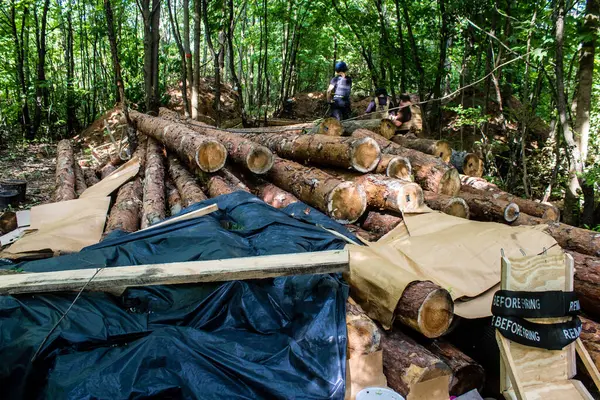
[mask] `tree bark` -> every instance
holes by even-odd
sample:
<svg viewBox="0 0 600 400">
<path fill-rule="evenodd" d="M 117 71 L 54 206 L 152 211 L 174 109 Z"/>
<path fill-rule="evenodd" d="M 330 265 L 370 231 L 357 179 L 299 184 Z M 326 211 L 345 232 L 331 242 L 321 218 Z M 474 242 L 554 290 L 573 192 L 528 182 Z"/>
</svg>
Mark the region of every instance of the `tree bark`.
<svg viewBox="0 0 600 400">
<path fill-rule="evenodd" d="M 365 219 L 359 224 L 362 228 L 376 236 L 378 240 L 379 239 L 398 226 L 402 221 L 402 217 L 381 212 L 375 211 L 369 211 Z"/>
<path fill-rule="evenodd" d="M 168 174 L 165 180 L 166 194 L 167 203 L 169 211 L 169 215 L 173 216 L 179 213 L 183 209 L 182 204 L 182 200 L 179 192 L 173 181 Z"/>
<path fill-rule="evenodd" d="M 144 78 L 146 111 L 157 115 L 160 104 L 159 81 L 159 50 L 160 34 L 159 29 L 161 0 L 140 0 L 141 5 L 140 10 L 142 14 L 144 29 Z"/>
<path fill-rule="evenodd" d="M 164 119 L 143 114 L 131 110 L 130 115 L 138 130 L 147 135 L 150 136 L 164 144 L 168 149 L 177 153 L 182 160 L 192 167 L 196 166 L 205 172 L 216 172 L 224 166 L 227 156 L 227 150 L 222 144 L 213 138 L 200 135 L 186 126 L 168 121 Z"/>
<path fill-rule="evenodd" d="M 145 176 L 147 148 L 149 137 L 143 134 L 138 133 L 137 138 L 138 146 L 133 154 L 133 158 L 137 158 L 140 164 L 138 175 L 143 179 Z"/>
<path fill-rule="evenodd" d="M 520 213 L 519 207 L 516 203 L 510 202 L 480 193 L 475 193 L 466 191 L 459 194 L 459 195 L 468 205 L 471 217 L 476 220 L 509 223 L 516 221 L 519 217 Z"/>
<path fill-rule="evenodd" d="M 581 304 L 582 310 L 588 315 L 596 317 L 600 317 L 600 258 L 587 255 L 571 251 L 566 251 L 573 257 L 575 269 L 574 280 L 574 289 Z"/>
<path fill-rule="evenodd" d="M 347 359 L 358 356 L 371 354 L 381 350 L 381 333 L 377 325 L 373 321 L 353 299 L 349 297 L 346 306 L 347 345 Z"/>
<path fill-rule="evenodd" d="M 87 188 L 83 171 L 77 160 L 74 160 L 74 167 L 75 185 L 75 189 L 77 197 L 79 197 Z"/>
<path fill-rule="evenodd" d="M 412 385 L 439 377 L 452 374 L 450 367 L 438 357 L 410 338 L 397 330 L 392 332 L 383 332 L 382 337 L 383 359 L 383 370 L 388 382 L 388 386 L 403 396 L 407 396 Z"/>
<path fill-rule="evenodd" d="M 242 136 L 222 130 L 212 128 L 204 124 L 194 121 L 181 121 L 175 116 L 173 112 L 161 108 L 160 113 L 161 117 L 180 124 L 184 124 L 195 132 L 205 136 L 209 136 L 214 138 L 223 144 L 232 160 L 242 165 L 253 173 L 260 174 L 266 173 L 273 165 L 274 156 L 268 148 L 258 144 L 251 140 L 255 136 Z"/>
<path fill-rule="evenodd" d="M 462 218 L 469 219 L 470 215 L 469 206 L 463 198 L 459 197 L 451 197 L 427 191 L 423 191 L 424 195 L 425 204 L 432 209 L 440 211 L 446 214 Z"/>
<path fill-rule="evenodd" d="M 381 236 L 378 235 L 365 230 L 356 225 L 352 224 L 346 224 L 345 226 L 348 230 L 349 231 L 356 236 L 369 242 L 376 242 Z"/>
<path fill-rule="evenodd" d="M 87 168 L 83 170 L 85 181 L 87 186 L 90 187 L 94 185 L 100 181 L 100 180 L 97 176 L 95 170 L 92 168 Z"/>
<path fill-rule="evenodd" d="M 73 149 L 69 140 L 65 139 L 60 141 L 57 146 L 56 169 L 56 181 L 54 201 L 58 202 L 76 199 L 75 184 L 74 161 Z"/>
<path fill-rule="evenodd" d="M 343 134 L 350 135 L 357 130 L 362 129 L 366 129 L 384 137 L 386 139 L 391 140 L 394 136 L 396 132 L 396 127 L 390 120 L 386 119 L 369 119 L 365 120 L 360 120 L 344 121 L 341 123 L 343 130 Z"/>
<path fill-rule="evenodd" d="M 244 105 L 243 92 L 240 81 L 235 69 L 235 59 L 233 41 L 235 27 L 234 14 L 234 4 L 233 0 L 228 0 L 229 18 L 229 22 L 227 32 L 227 45 L 229 57 L 229 66 L 230 72 L 234 86 L 234 90 L 237 95 L 237 103 L 243 126 L 247 126 L 248 124 Z"/>
<path fill-rule="evenodd" d="M 376 167 L 372 172 L 376 174 L 382 174 L 394 178 L 406 181 L 412 181 L 412 167 L 408 158 L 389 154 L 381 154 L 380 160 Z"/>
<path fill-rule="evenodd" d="M 127 183 L 120 187 L 114 206 L 111 209 L 104 233 L 104 237 L 115 230 L 120 230 L 124 232 L 134 232 L 140 229 L 140 221 L 142 210 L 142 199 L 143 193 L 142 184 L 140 178 L 136 179 Z"/>
<path fill-rule="evenodd" d="M 521 198 L 500 190 L 497 186 L 481 178 L 473 177 L 462 175 L 460 179 L 462 183 L 461 188 L 461 193 L 465 193 L 482 194 L 500 200 L 508 202 L 513 202 L 519 206 L 519 211 L 548 221 L 557 222 L 560 218 L 560 212 L 556 207 L 550 204 L 540 203 L 526 199 Z"/>
<path fill-rule="evenodd" d="M 180 55 L 181 86 L 182 104 L 183 102 L 184 113 L 186 117 L 190 117 L 190 107 L 187 94 L 188 83 L 188 79 L 191 79 L 191 75 L 188 75 L 188 65 L 191 72 L 191 60 L 187 60 L 187 54 L 189 54 L 189 15 L 188 18 L 188 48 L 186 49 L 181 36 L 176 18 L 173 14 L 172 8 L 170 0 L 167 0 L 167 4 L 172 33 Z M 184 18 L 189 12 L 188 10 L 184 5 Z M 184 4 L 188 2 L 188 0 L 184 0 Z M 185 29 L 185 21 L 184 23 L 184 31 Z"/>
<path fill-rule="evenodd" d="M 182 200 L 183 208 L 208 199 L 201 189 L 193 175 L 188 172 L 174 155 L 168 155 L 169 173 L 179 192 Z"/>
<path fill-rule="evenodd" d="M 350 182 L 343 182 L 318 169 L 306 167 L 292 161 L 276 158 L 273 167 L 268 174 L 269 179 L 276 185 L 298 197 L 302 201 L 326 213 L 333 219 L 341 223 L 351 223 L 357 220 L 364 212 L 366 208 L 366 194 L 362 188 Z"/>
<path fill-rule="evenodd" d="M 9 23 L 11 30 L 15 53 L 15 67 L 17 82 L 19 88 L 19 92 L 21 107 L 20 124 L 27 140 L 33 140 L 35 137 L 31 124 L 31 119 L 27 97 L 28 91 L 28 86 L 26 70 L 26 49 L 24 35 L 26 28 L 27 18 L 29 11 L 27 5 L 23 9 L 21 22 L 19 30 L 17 19 L 15 0 L 12 0 L 10 4 L 10 18 Z"/>
<path fill-rule="evenodd" d="M 219 196 L 229 194 L 239 190 L 235 185 L 226 179 L 221 176 L 215 175 L 207 177 L 206 184 L 207 192 L 210 198 L 218 197 Z"/>
<path fill-rule="evenodd" d="M 251 174 L 246 174 L 235 170 L 237 176 L 241 178 L 244 183 L 250 188 L 251 192 L 271 206 L 278 209 L 300 201 L 299 199 L 292 194 L 280 188 L 273 184 Z"/>
<path fill-rule="evenodd" d="M 450 143 L 445 140 L 437 140 L 425 139 L 414 137 L 409 137 L 401 135 L 395 135 L 391 140 L 403 147 L 415 150 L 438 157 L 443 161 L 447 163 L 450 161 L 452 150 Z"/>
<path fill-rule="evenodd" d="M 162 146 L 153 138 L 149 138 L 147 146 L 145 177 L 144 182 L 143 205 L 143 210 L 141 222 L 141 228 L 144 229 L 164 219 L 165 217 L 165 177 L 162 151 L 163 152 Z"/>
<path fill-rule="evenodd" d="M 454 168 L 447 165 L 439 159 L 412 149 L 407 149 L 367 130 L 361 129 L 352 133 L 352 137 L 371 137 L 378 143 L 382 153 L 388 154 L 392 154 L 405 157 L 409 159 L 413 169 L 415 180 L 425 190 L 448 195 L 453 196 L 457 195 L 460 190 L 460 178 L 458 172 Z"/>
<path fill-rule="evenodd" d="M 200 74 L 200 53 L 201 21 L 201 0 L 194 0 L 194 12 L 193 16 L 194 24 L 194 39 L 193 70 L 193 75 L 191 107 L 191 115 L 192 119 L 197 120 L 199 116 L 199 96 Z"/>
<path fill-rule="evenodd" d="M 74 46 L 72 19 L 72 12 L 70 3 L 66 3 L 68 4 L 66 12 L 66 37 L 65 52 L 66 74 L 66 128 L 68 137 L 74 136 L 79 128 L 76 114 L 77 108 L 75 98 L 74 80 L 75 69 Z"/>
<path fill-rule="evenodd" d="M 457 348 L 451 344 L 443 340 L 434 340 L 425 347 L 443 361 L 451 368 L 453 377 L 450 383 L 450 394 L 453 396 L 459 396 L 474 389 L 481 391 L 485 383 L 485 372 L 482 366 Z"/>
<path fill-rule="evenodd" d="M 49 101 L 48 98 L 49 97 L 45 72 L 46 56 L 47 49 L 46 46 L 46 38 L 47 18 L 50 4 L 50 0 L 44 0 L 41 19 L 41 26 L 38 22 L 37 12 L 34 8 L 34 14 L 36 21 L 36 45 L 38 58 L 37 63 L 37 79 L 35 87 L 36 89 L 36 105 L 34 115 L 34 120 L 33 125 L 34 135 L 36 134 L 41 124 L 43 108 L 48 106 Z"/>
<path fill-rule="evenodd" d="M 546 225 L 544 231 L 554 238 L 563 249 L 572 251 L 596 257 L 600 257 L 600 233 L 585 229 L 575 227 L 558 222 L 553 222 L 534 217 L 521 212 L 518 219 L 511 224 L 516 226 L 527 225 Z"/>
<path fill-rule="evenodd" d="M 584 345 L 597 368 L 600 368 L 600 324 L 587 318 L 583 317 L 579 317 L 582 323 L 582 329 L 580 335 L 580 337 Z M 578 368 L 578 372 L 580 372 L 586 375 L 590 374 L 584 369 Z"/>
</svg>

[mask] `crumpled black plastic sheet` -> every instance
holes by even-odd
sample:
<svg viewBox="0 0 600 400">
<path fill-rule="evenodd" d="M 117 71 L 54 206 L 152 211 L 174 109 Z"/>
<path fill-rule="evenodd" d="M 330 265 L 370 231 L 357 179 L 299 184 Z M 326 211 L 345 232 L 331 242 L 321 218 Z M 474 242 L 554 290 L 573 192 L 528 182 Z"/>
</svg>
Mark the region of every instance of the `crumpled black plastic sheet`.
<svg viewBox="0 0 600 400">
<path fill-rule="evenodd" d="M 217 283 L 129 288 L 120 296 L 103 293 L 84 292 L 54 333 L 50 335 L 33 364 L 30 360 L 52 327 L 71 304 L 77 293 L 60 293 L 36 295 L 0 296 L 0 387 L 2 398 L 99 399 L 178 398 L 193 399 L 241 398 L 254 399 L 319 399 L 344 397 L 346 337 L 345 310 L 348 288 L 338 274 L 294 276 L 270 279 Z M 71 255 L 19 264 L 23 271 L 32 272 L 188 261 L 341 249 L 346 242 L 316 225 L 321 225 L 355 239 L 346 229 L 319 212 L 299 202 L 281 210 L 275 210 L 247 192 L 237 192 L 190 206 L 184 213 L 218 202 L 219 211 L 203 217 L 133 234 L 114 234 L 102 242 Z"/>
</svg>

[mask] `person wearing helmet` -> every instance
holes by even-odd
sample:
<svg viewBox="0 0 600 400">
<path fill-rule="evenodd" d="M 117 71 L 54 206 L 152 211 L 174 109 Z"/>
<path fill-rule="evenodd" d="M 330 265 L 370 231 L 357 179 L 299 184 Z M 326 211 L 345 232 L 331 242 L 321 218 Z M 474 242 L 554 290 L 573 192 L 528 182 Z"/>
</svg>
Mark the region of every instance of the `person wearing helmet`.
<svg viewBox="0 0 600 400">
<path fill-rule="evenodd" d="M 350 96 L 352 84 L 352 79 L 346 75 L 348 68 L 345 62 L 341 61 L 335 64 L 335 69 L 336 75 L 330 82 L 327 92 L 327 100 L 330 105 L 330 116 L 339 120 L 342 120 L 348 118 L 350 113 Z"/>
<path fill-rule="evenodd" d="M 375 97 L 369 104 L 366 110 L 365 114 L 372 114 L 370 119 L 392 119 L 396 113 L 388 110 L 395 108 L 394 107 L 393 103 L 390 97 L 389 97 L 385 88 L 378 88 L 375 92 Z"/>
</svg>

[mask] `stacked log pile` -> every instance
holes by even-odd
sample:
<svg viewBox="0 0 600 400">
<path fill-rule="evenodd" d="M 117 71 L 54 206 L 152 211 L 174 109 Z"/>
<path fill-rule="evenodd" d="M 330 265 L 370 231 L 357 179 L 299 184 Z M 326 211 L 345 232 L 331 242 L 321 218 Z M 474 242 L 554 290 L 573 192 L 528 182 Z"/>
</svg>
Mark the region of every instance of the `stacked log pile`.
<svg viewBox="0 0 600 400">
<path fill-rule="evenodd" d="M 130 114 L 138 130 L 140 143 L 135 154 L 142 166 L 139 175 L 117 190 L 105 230 L 106 234 L 118 229 L 131 232 L 147 227 L 197 202 L 241 190 L 250 192 L 277 209 L 301 201 L 328 215 L 362 238 L 371 241 L 377 240 L 400 224 L 405 212 L 422 212 L 426 207 L 463 218 L 517 225 L 546 225 L 545 229 L 563 247 L 572 252 L 576 265 L 575 288 L 580 297 L 584 311 L 592 316 L 600 316 L 600 234 L 557 222 L 559 215 L 555 207 L 516 197 L 478 177 L 464 176 L 447 160 L 452 152 L 444 141 L 394 137 L 385 122 L 375 120 L 346 122 L 328 121 L 316 124 L 225 130 L 188 120 L 163 109 L 158 118 L 135 112 Z M 394 312 L 396 323 L 391 332 L 384 333 L 366 316 L 348 306 L 353 318 L 348 320 L 349 351 L 367 353 L 383 348 L 384 371 L 390 387 L 405 396 L 412 384 L 443 375 L 451 375 L 451 394 L 459 395 L 473 388 L 481 389 L 485 377 L 482 367 L 450 344 L 436 339 L 449 330 L 453 315 L 453 303 L 447 291 L 430 282 L 414 281 L 407 286 Z M 59 142 L 57 161 L 56 200 L 62 201 L 76 198 L 84 186 L 93 186 L 102 176 L 101 169 L 77 171 L 72 149 L 68 141 Z M 479 163 L 477 159 L 464 156 L 463 162 Z M 461 167 L 463 173 L 470 169 Z"/>
</svg>

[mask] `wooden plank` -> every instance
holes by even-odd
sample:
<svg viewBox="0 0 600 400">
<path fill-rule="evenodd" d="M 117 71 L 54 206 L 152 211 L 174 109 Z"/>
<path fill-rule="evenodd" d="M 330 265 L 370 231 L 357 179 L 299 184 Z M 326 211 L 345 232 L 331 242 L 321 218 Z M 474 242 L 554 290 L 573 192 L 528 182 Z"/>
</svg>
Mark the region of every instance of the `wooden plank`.
<svg viewBox="0 0 600 400">
<path fill-rule="evenodd" d="M 217 204 L 212 204 L 212 205 L 181 215 L 171 219 L 165 220 L 153 225 L 143 229 L 137 232 L 144 231 L 155 228 L 160 227 L 187 220 L 200 217 L 209 214 L 218 210 Z"/>
<path fill-rule="evenodd" d="M 119 287 L 178 284 L 271 278 L 281 276 L 343 272 L 349 271 L 349 253 L 345 250 L 330 251 L 225 259 L 223 260 L 199 261 L 106 268 L 100 271 L 87 286 L 86 290 L 105 291 Z M 0 294 L 9 294 L 66 291 L 80 290 L 96 272 L 95 268 L 52 272 L 15 274 L 0 277 Z"/>
<path fill-rule="evenodd" d="M 581 339 L 579 337 L 576 341 L 576 347 L 577 353 L 580 357 L 585 367 L 592 378 L 598 390 L 600 390 L 600 374 L 594 362 L 591 358 Z"/>
</svg>

